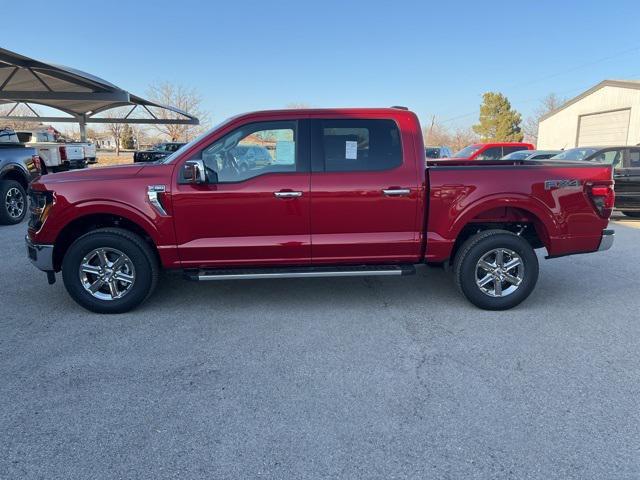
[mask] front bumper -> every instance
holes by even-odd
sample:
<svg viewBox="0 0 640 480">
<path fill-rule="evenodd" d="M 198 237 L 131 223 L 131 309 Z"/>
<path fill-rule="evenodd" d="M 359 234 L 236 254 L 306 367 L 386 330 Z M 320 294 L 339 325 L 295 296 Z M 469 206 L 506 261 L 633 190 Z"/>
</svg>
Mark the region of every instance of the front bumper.
<svg viewBox="0 0 640 480">
<path fill-rule="evenodd" d="M 25 241 L 27 249 L 27 253 L 31 263 L 41 270 L 47 272 L 54 272 L 53 257 L 53 251 L 54 247 L 53 245 L 39 244 L 34 244 L 27 234 Z"/>
<path fill-rule="evenodd" d="M 612 246 L 614 242 L 615 236 L 615 231 L 610 229 L 605 229 L 602 233 L 602 238 L 599 246 L 598 251 L 604 251 L 609 250 Z"/>
</svg>

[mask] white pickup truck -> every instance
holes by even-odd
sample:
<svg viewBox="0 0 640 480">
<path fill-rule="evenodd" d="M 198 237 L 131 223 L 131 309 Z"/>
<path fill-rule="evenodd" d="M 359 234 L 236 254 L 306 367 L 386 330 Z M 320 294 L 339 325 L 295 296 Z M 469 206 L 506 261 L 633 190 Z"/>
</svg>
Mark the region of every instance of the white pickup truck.
<svg viewBox="0 0 640 480">
<path fill-rule="evenodd" d="M 53 134 L 47 131 L 17 131 L 16 133 L 20 142 L 31 148 L 35 148 L 43 162 L 46 172 L 53 172 L 77 168 L 84 168 L 86 164 L 84 147 L 80 144 L 68 144 L 57 142 Z"/>
<path fill-rule="evenodd" d="M 96 151 L 96 147 L 95 143 L 89 142 L 88 142 L 80 144 L 83 146 L 85 155 L 85 159 L 87 163 L 92 164 L 96 163 L 97 162 Z"/>
<path fill-rule="evenodd" d="M 71 146 L 78 147 L 78 146 L 83 148 L 84 154 L 85 164 L 93 164 L 97 163 L 96 152 L 96 145 L 91 142 L 66 141 L 65 144 L 67 147 Z"/>
</svg>

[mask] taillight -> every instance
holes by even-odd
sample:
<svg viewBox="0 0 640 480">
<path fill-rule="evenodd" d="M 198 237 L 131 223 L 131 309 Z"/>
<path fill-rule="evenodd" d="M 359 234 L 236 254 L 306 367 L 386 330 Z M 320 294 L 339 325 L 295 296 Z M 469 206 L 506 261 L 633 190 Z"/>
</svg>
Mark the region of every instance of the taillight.
<svg viewBox="0 0 640 480">
<path fill-rule="evenodd" d="M 59 147 L 60 157 L 62 161 L 66 161 L 67 159 L 67 155 L 66 148 L 65 146 L 61 146 Z"/>
<path fill-rule="evenodd" d="M 587 192 L 599 215 L 603 218 L 610 218 L 615 202 L 615 194 L 613 186 L 608 184 L 598 184 L 596 185 L 587 185 Z"/>
<path fill-rule="evenodd" d="M 38 172 L 42 172 L 42 167 L 41 158 L 38 156 L 40 155 L 33 155 L 32 157 L 32 161 L 35 167 L 35 168 Z"/>
</svg>

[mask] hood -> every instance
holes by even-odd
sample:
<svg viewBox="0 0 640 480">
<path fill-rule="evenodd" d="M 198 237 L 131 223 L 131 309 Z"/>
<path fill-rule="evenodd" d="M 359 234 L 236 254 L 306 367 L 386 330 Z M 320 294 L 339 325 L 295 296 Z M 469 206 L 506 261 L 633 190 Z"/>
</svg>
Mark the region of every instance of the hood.
<svg viewBox="0 0 640 480">
<path fill-rule="evenodd" d="M 84 181 L 90 181 L 111 180 L 120 178 L 124 179 L 136 176 L 144 166 L 126 164 L 128 165 L 119 165 L 106 167 L 90 168 L 79 170 L 73 170 L 64 172 L 47 174 L 41 177 L 41 181 L 48 184 Z"/>
</svg>

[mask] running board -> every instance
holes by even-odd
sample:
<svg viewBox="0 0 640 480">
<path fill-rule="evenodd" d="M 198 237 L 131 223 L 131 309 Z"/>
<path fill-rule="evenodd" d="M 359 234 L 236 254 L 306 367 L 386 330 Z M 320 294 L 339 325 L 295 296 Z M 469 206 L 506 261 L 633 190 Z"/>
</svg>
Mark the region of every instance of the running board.
<svg viewBox="0 0 640 480">
<path fill-rule="evenodd" d="M 322 266 L 308 267 L 241 269 L 186 270 L 183 275 L 189 280 L 200 281 L 223 280 L 263 279 L 286 278 L 342 277 L 371 276 L 398 276 L 415 274 L 416 271 L 414 265 L 363 265 L 361 266 L 352 266 L 326 267 Z"/>
</svg>

